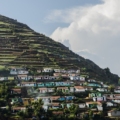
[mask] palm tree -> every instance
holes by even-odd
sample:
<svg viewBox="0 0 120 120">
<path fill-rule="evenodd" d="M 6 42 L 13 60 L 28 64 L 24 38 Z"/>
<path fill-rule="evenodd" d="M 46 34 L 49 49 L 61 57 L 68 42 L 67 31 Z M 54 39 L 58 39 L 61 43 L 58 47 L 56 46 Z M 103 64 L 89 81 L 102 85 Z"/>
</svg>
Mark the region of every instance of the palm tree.
<svg viewBox="0 0 120 120">
<path fill-rule="evenodd" d="M 35 115 L 39 118 L 41 118 L 41 117 L 44 112 L 43 107 L 42 109 L 43 104 L 42 99 L 39 99 L 39 100 L 32 103 L 33 110 Z"/>
<path fill-rule="evenodd" d="M 79 106 L 74 104 L 72 104 L 69 108 L 69 112 L 74 114 L 76 117 L 79 111 Z"/>
</svg>

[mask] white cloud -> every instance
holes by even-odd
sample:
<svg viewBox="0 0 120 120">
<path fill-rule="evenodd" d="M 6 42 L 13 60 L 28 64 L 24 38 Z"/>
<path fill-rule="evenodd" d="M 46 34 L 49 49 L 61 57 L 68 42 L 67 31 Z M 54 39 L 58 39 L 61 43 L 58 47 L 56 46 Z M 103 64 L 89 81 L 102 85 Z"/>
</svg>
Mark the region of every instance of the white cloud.
<svg viewBox="0 0 120 120">
<path fill-rule="evenodd" d="M 86 48 L 93 53 L 96 53 L 100 58 L 104 58 L 104 60 L 97 61 L 93 56 L 93 61 L 94 61 L 99 64 L 98 65 L 106 67 L 110 67 L 111 71 L 120 75 L 119 71 L 120 65 L 118 61 L 120 60 L 119 52 L 120 50 L 119 43 L 120 45 L 120 26 L 119 28 L 120 22 L 120 11 L 119 7 L 120 3 L 120 0 L 103 0 L 102 4 L 93 5 L 89 6 L 81 6 L 74 8 L 63 10 L 56 10 L 54 11 L 47 17 L 49 21 L 54 22 L 60 22 L 69 23 L 69 27 L 59 27 L 54 31 L 50 37 L 57 41 L 61 40 L 64 44 L 64 40 L 69 40 L 70 45 L 71 43 L 71 48 L 73 51 L 77 51 L 86 49 Z"/>
</svg>

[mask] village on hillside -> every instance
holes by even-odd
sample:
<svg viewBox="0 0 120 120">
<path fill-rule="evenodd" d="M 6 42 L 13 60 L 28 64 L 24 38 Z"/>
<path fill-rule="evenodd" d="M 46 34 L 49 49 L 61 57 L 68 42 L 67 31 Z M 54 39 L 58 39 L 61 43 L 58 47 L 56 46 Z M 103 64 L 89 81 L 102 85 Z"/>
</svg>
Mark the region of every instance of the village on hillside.
<svg viewBox="0 0 120 120">
<path fill-rule="evenodd" d="M 9 70 L 9 76 L 1 76 L 0 79 L 0 97 L 1 95 L 0 104 L 0 109 L 1 113 L 6 114 L 13 114 L 10 116 L 16 117 L 21 116 L 25 118 L 31 118 L 31 120 L 37 120 L 38 115 L 41 119 L 50 118 L 54 117 L 55 120 L 64 118 L 67 119 L 72 119 L 74 118 L 84 120 L 89 120 L 89 119 L 93 120 L 105 118 L 106 119 L 114 119 L 118 117 L 120 117 L 120 86 L 114 86 L 100 81 L 93 78 L 89 78 L 89 76 L 82 75 L 80 69 L 66 69 L 68 70 L 57 68 L 49 68 L 37 69 L 36 72 L 38 74 L 32 75 L 28 69 L 24 68 L 11 67 Z M 40 113 L 38 112 L 41 111 Z"/>
</svg>

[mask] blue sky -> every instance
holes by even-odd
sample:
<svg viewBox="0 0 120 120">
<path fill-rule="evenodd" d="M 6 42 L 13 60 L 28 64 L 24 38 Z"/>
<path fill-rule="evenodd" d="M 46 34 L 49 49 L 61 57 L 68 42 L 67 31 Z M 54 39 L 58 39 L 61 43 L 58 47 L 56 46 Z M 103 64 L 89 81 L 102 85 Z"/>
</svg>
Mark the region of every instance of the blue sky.
<svg viewBox="0 0 120 120">
<path fill-rule="evenodd" d="M 31 0 L 0 0 L 0 14 L 16 19 L 21 22 L 28 24 L 30 27 L 39 32 L 41 32 L 47 35 L 49 35 L 59 26 L 66 26 L 67 24 L 59 22 L 55 23 L 50 22 L 45 22 L 45 18 L 51 13 L 51 11 L 59 9 L 64 9 L 74 7 L 81 5 L 95 4 L 100 2 L 100 0 L 33 0 L 35 1 Z"/>
<path fill-rule="evenodd" d="M 120 49 L 119 45 L 120 43 L 120 26 L 119 28 L 120 22 L 120 11 L 119 7 L 120 3 L 120 0 L 33 0 L 0 0 L 0 14 L 16 19 L 20 22 L 27 24 L 29 26 L 36 31 L 40 33 L 42 33 L 50 37 L 55 40 L 60 42 L 67 46 L 72 50 L 82 56 L 93 61 L 97 64 L 102 68 L 109 67 L 113 73 L 119 74 L 120 76 L 120 69 L 119 71 L 120 65 L 119 63 L 120 59 L 119 53 Z"/>
</svg>

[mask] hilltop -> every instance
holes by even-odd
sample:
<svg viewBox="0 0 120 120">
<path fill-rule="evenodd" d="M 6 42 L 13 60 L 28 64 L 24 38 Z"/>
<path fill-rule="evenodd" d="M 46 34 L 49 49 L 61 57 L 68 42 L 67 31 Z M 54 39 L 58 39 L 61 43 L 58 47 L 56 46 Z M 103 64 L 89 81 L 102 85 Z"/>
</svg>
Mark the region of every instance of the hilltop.
<svg viewBox="0 0 120 120">
<path fill-rule="evenodd" d="M 41 69 L 44 67 L 60 68 L 69 69 L 80 69 L 82 75 L 88 76 L 97 80 L 100 80 L 106 82 L 110 82 L 116 84 L 118 83 L 119 77 L 116 75 L 111 73 L 109 69 L 108 68 L 104 69 L 102 69 L 97 65 L 93 62 L 78 55 L 73 52 L 68 48 L 62 44 L 53 40 L 50 38 L 42 34 L 38 33 L 33 30 L 28 26 L 13 19 L 0 15 L 0 66 L 1 72 L 9 68 L 14 66 L 18 67 L 23 66 L 21 67 L 26 67 L 32 69 L 32 68 L 37 69 Z"/>
</svg>

